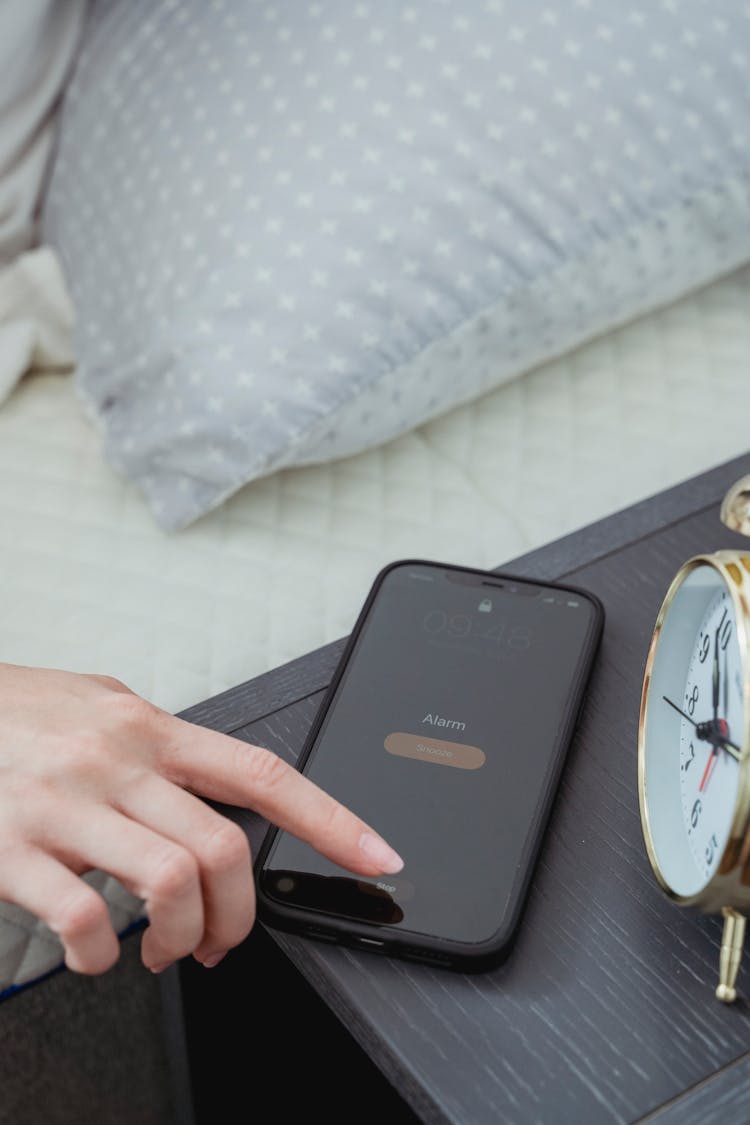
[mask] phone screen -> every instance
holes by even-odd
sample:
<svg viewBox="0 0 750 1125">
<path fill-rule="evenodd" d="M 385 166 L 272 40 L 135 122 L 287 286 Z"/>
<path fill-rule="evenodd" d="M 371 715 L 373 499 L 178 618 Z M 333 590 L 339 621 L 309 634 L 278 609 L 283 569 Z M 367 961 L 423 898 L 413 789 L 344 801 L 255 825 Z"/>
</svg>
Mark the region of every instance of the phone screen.
<svg viewBox="0 0 750 1125">
<path fill-rule="evenodd" d="M 265 893 L 280 903 L 451 941 L 470 943 L 490 941 L 512 905 L 540 806 L 559 764 L 564 736 L 580 699 L 581 682 L 598 628 L 597 604 L 580 592 L 428 563 L 405 563 L 388 567 L 376 588 L 304 763 L 303 773 L 370 823 L 406 860 L 398 876 L 365 879 L 353 876 L 286 832 L 278 832 L 262 866 L 261 885 Z"/>
</svg>

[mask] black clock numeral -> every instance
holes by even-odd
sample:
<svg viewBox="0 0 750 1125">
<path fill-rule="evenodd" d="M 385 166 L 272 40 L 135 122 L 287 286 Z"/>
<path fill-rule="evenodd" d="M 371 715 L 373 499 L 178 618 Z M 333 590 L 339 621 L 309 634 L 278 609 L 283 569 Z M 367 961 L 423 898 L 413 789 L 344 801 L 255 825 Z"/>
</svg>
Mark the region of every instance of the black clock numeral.
<svg viewBox="0 0 750 1125">
<path fill-rule="evenodd" d="M 689 750 L 690 756 L 685 762 L 682 767 L 683 771 L 686 772 L 689 767 L 694 759 L 695 755 L 694 746 L 692 740 L 689 745 Z"/>
<path fill-rule="evenodd" d="M 715 834 L 713 834 L 708 843 L 705 850 L 705 856 L 707 865 L 711 865 L 713 861 L 715 853 L 718 843 Z"/>
<path fill-rule="evenodd" d="M 696 828 L 702 811 L 702 803 L 699 797 L 697 798 L 693 806 L 691 814 L 691 824 L 692 828 Z"/>
<path fill-rule="evenodd" d="M 708 656 L 710 649 L 710 637 L 705 633 L 701 642 L 701 646 L 699 654 L 699 659 L 700 663 L 704 663 Z"/>
<path fill-rule="evenodd" d="M 699 697 L 699 690 L 698 685 L 695 685 L 690 695 L 686 697 L 686 701 L 688 713 L 692 716 L 694 713 Z"/>
<path fill-rule="evenodd" d="M 732 620 L 727 620 L 721 629 L 719 640 L 720 646 L 723 651 L 726 651 L 732 636 Z"/>
</svg>

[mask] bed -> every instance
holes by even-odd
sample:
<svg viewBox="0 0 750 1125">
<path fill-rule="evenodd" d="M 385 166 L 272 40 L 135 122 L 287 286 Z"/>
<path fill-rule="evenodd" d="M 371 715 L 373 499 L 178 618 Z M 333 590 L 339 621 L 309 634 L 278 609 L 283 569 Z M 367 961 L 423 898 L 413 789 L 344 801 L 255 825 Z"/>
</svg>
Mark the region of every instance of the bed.
<svg viewBox="0 0 750 1125">
<path fill-rule="evenodd" d="M 568 354 L 377 449 L 327 464 L 285 470 L 249 486 L 194 526 L 172 536 L 157 528 L 136 489 L 103 463 L 98 430 L 82 414 L 70 375 L 39 372 L 27 378 L 0 413 L 0 531 L 4 565 L 0 599 L 4 651 L 24 663 L 109 672 L 172 713 L 347 634 L 378 567 L 398 557 L 426 557 L 490 567 L 747 450 L 750 400 L 750 269 L 745 268 Z"/>
</svg>

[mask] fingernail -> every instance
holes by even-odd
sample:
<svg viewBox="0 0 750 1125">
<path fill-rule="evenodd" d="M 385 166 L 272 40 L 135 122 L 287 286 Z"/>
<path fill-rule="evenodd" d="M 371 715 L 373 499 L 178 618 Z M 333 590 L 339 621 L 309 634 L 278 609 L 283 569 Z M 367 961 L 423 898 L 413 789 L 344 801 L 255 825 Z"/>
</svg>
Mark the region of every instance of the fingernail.
<svg viewBox="0 0 750 1125">
<path fill-rule="evenodd" d="M 404 862 L 397 852 L 379 837 L 365 831 L 360 837 L 359 844 L 360 851 L 371 863 L 375 864 L 382 873 L 395 874 L 404 868 Z"/>
<path fill-rule="evenodd" d="M 203 966 L 208 969 L 215 967 L 227 954 L 223 952 L 206 957 L 202 962 Z"/>
<path fill-rule="evenodd" d="M 150 972 L 157 974 L 163 972 L 174 964 L 174 961 L 170 962 L 166 962 L 156 966 L 152 966 Z"/>
</svg>

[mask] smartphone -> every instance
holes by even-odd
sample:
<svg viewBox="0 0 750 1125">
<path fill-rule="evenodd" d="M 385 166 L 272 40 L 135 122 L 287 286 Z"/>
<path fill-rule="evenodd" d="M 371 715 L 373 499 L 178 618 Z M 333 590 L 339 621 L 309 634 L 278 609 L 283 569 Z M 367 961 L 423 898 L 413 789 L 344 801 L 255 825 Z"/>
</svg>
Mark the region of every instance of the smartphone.
<svg viewBox="0 0 750 1125">
<path fill-rule="evenodd" d="M 576 587 L 432 561 L 406 559 L 387 565 L 376 577 L 312 727 L 300 760 L 300 771 L 367 821 L 400 853 L 406 865 L 398 875 L 364 879 L 336 865 L 287 832 L 271 827 L 259 852 L 255 868 L 259 919 L 269 926 L 323 940 L 466 971 L 490 969 L 506 957 L 516 936 L 533 868 L 602 633 L 605 612 L 596 596 Z"/>
</svg>

